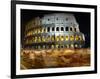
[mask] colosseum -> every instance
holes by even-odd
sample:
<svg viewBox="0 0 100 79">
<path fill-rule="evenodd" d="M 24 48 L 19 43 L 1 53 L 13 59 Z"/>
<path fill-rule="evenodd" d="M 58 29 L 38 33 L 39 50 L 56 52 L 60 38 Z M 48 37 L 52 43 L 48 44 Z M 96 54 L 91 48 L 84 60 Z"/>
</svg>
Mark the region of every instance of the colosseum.
<svg viewBox="0 0 100 79">
<path fill-rule="evenodd" d="M 39 17 L 34 18 L 30 21 L 29 21 L 25 27 L 24 45 L 24 48 L 40 49 L 46 49 L 61 48 L 80 48 L 84 47 L 85 41 L 85 37 L 83 33 L 81 32 L 80 31 L 78 22 L 76 20 L 75 16 L 73 14 L 67 13 L 53 13 L 51 14 L 46 14 L 42 17 L 37 16 Z"/>
</svg>

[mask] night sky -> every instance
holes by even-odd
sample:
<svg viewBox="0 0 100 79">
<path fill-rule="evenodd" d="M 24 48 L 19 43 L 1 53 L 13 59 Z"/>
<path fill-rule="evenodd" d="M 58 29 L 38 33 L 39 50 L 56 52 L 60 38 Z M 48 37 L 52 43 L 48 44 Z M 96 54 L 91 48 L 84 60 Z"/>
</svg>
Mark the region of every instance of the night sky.
<svg viewBox="0 0 100 79">
<path fill-rule="evenodd" d="M 75 12 L 61 11 L 49 11 L 45 10 L 47 11 L 39 10 L 33 10 L 21 9 L 21 43 L 24 37 L 24 34 L 25 26 L 27 23 L 28 22 L 34 18 L 38 16 L 41 17 L 46 14 L 57 13 L 69 13 L 74 14 L 74 15 L 76 19 L 79 24 L 80 33 L 81 32 L 85 34 L 85 36 L 86 42 L 85 47 L 90 47 L 90 35 L 91 37 L 90 32 L 90 13 L 82 12 Z"/>
</svg>

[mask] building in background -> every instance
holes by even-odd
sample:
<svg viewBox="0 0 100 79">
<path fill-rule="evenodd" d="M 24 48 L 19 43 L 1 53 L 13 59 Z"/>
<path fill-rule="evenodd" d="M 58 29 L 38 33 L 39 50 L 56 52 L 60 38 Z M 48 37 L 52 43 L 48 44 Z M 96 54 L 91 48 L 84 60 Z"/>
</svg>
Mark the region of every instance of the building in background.
<svg viewBox="0 0 100 79">
<path fill-rule="evenodd" d="M 55 13 L 51 14 L 45 14 L 42 18 L 38 17 L 35 18 L 28 23 L 25 27 L 25 34 L 23 47 L 26 48 L 41 49 L 57 48 L 82 48 L 84 46 L 85 42 L 85 38 L 83 33 L 81 31 L 80 33 L 79 26 L 79 25 L 76 20 L 73 14 L 63 13 Z"/>
</svg>

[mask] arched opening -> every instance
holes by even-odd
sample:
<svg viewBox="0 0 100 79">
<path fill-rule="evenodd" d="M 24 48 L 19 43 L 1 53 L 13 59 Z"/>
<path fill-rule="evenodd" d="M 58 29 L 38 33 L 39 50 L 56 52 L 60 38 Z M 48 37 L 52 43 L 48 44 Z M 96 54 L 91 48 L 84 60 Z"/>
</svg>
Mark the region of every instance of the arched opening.
<svg viewBox="0 0 100 79">
<path fill-rule="evenodd" d="M 68 36 L 65 36 L 65 40 L 68 41 L 69 40 Z"/>
<path fill-rule="evenodd" d="M 50 41 L 50 36 L 47 36 L 47 41 Z"/>
<path fill-rule="evenodd" d="M 74 48 L 74 44 L 71 44 L 70 47 L 73 48 Z"/>
<path fill-rule="evenodd" d="M 42 42 L 45 42 L 46 41 L 44 35 L 42 38 Z"/>
<path fill-rule="evenodd" d="M 37 42 L 37 38 L 36 36 L 34 41 Z"/>
<path fill-rule="evenodd" d="M 57 41 L 59 41 L 59 36 L 56 36 L 55 39 Z"/>
<path fill-rule="evenodd" d="M 74 39 L 74 35 L 71 35 L 70 37 L 70 41 L 73 41 Z"/>
<path fill-rule="evenodd" d="M 75 44 L 76 49 L 78 46 L 78 44 Z"/>
<path fill-rule="evenodd" d="M 82 36 L 79 36 L 79 40 L 82 41 Z"/>
<path fill-rule="evenodd" d="M 56 31 L 59 31 L 59 27 L 56 27 Z"/>
<path fill-rule="evenodd" d="M 70 27 L 70 31 L 73 31 L 72 27 Z"/>
<path fill-rule="evenodd" d="M 54 48 L 54 45 L 51 45 L 51 48 Z"/>
<path fill-rule="evenodd" d="M 52 41 L 54 41 L 54 35 L 52 35 L 51 38 Z"/>
<path fill-rule="evenodd" d="M 65 30 L 68 31 L 68 27 L 65 27 Z"/>
<path fill-rule="evenodd" d="M 39 36 L 38 38 L 38 42 L 41 42 L 41 38 Z"/>
<path fill-rule="evenodd" d="M 61 45 L 61 48 L 64 48 L 64 45 Z"/>
<path fill-rule="evenodd" d="M 60 45 L 56 44 L 56 48 L 58 48 L 58 46 Z"/>
<path fill-rule="evenodd" d="M 64 29 L 65 28 L 61 27 L 61 31 L 64 31 Z"/>
<path fill-rule="evenodd" d="M 47 30 L 47 32 L 50 32 L 50 27 L 48 27 Z"/>
<path fill-rule="evenodd" d="M 54 29 L 56 28 L 52 27 L 52 31 L 56 30 Z"/>
<path fill-rule="evenodd" d="M 77 41 L 79 40 L 79 36 L 77 34 L 75 37 L 76 42 Z"/>
<path fill-rule="evenodd" d="M 60 40 L 63 41 L 64 41 L 64 36 L 60 36 Z"/>
</svg>

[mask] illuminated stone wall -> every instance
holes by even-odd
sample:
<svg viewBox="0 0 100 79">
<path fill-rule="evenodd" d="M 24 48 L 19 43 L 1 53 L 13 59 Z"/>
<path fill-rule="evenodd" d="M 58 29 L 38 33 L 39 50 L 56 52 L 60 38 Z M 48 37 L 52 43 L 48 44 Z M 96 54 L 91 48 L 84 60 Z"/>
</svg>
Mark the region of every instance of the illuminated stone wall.
<svg viewBox="0 0 100 79">
<path fill-rule="evenodd" d="M 25 27 L 25 42 L 24 47 L 27 48 L 41 49 L 56 48 L 81 48 L 83 47 L 85 43 L 85 39 L 84 34 L 80 32 L 78 23 L 77 22 L 73 14 L 57 13 L 53 13 L 55 14 L 49 14 L 45 15 L 41 18 L 37 17 L 30 21 Z"/>
</svg>

